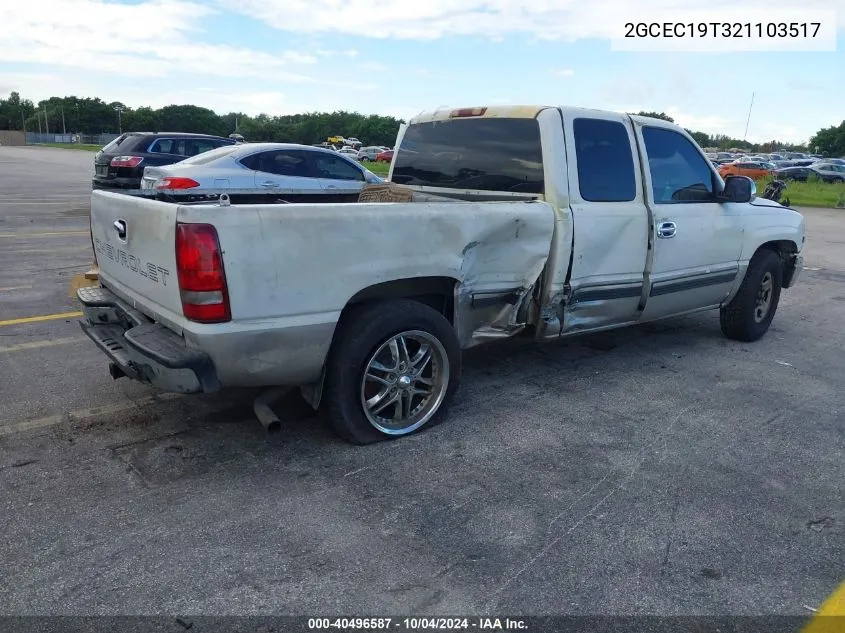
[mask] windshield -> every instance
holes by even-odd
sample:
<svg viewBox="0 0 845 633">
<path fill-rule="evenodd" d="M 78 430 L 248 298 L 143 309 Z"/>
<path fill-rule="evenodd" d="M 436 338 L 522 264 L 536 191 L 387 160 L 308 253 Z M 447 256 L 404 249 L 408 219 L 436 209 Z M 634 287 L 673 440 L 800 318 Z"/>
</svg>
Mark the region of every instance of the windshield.
<svg viewBox="0 0 845 633">
<path fill-rule="evenodd" d="M 467 119 L 421 123 L 409 126 L 395 155 L 392 180 L 399 184 L 458 189 L 502 191 L 543 194 L 544 188 L 542 154 L 539 125 L 536 119 L 494 118 Z"/>
</svg>

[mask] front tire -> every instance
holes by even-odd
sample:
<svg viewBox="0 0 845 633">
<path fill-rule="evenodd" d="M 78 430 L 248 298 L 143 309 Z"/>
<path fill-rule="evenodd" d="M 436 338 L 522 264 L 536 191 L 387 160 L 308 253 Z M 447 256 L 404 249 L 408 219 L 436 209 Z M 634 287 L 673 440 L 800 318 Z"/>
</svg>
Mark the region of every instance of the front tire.
<svg viewBox="0 0 845 633">
<path fill-rule="evenodd" d="M 768 330 L 778 307 L 782 281 L 783 268 L 780 256 L 771 250 L 764 249 L 759 251 L 752 257 L 744 279 L 737 293 L 730 303 L 720 309 L 720 323 L 723 334 L 730 339 L 747 342 L 759 340 Z"/>
<path fill-rule="evenodd" d="M 387 439 L 394 439 L 434 426 L 443 420 L 452 397 L 459 384 L 461 369 L 461 348 L 453 327 L 441 313 L 423 304 L 408 299 L 397 299 L 354 308 L 339 324 L 327 367 L 325 403 L 333 429 L 343 439 L 356 444 L 367 444 Z"/>
</svg>

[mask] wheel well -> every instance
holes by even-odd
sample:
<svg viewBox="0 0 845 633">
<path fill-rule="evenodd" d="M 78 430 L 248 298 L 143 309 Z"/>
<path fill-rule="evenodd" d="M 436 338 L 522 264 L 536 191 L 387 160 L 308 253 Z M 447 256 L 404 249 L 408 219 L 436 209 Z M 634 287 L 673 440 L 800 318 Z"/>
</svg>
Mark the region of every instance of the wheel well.
<svg viewBox="0 0 845 633">
<path fill-rule="evenodd" d="M 763 243 L 756 251 L 765 250 L 770 250 L 781 256 L 784 260 L 789 255 L 797 252 L 798 248 L 796 244 L 789 240 L 776 240 Z"/>
<path fill-rule="evenodd" d="M 402 298 L 414 300 L 433 308 L 445 316 L 454 325 L 454 290 L 457 280 L 447 277 L 419 277 L 394 280 L 373 285 L 358 292 L 349 300 L 344 308 L 343 313 L 347 312 L 351 307 L 378 300 Z"/>
</svg>

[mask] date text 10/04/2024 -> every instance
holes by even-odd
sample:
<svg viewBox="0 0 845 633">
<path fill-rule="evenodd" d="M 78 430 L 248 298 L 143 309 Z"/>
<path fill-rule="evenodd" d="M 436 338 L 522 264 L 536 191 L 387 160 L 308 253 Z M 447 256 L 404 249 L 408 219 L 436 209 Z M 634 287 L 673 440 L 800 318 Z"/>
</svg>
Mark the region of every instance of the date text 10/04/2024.
<svg viewBox="0 0 845 633">
<path fill-rule="evenodd" d="M 442 630 L 527 630 L 528 626 L 525 620 L 518 619 L 489 617 L 465 618 L 405 617 L 407 618 L 308 618 L 308 630 L 388 630 L 409 631 Z"/>
</svg>

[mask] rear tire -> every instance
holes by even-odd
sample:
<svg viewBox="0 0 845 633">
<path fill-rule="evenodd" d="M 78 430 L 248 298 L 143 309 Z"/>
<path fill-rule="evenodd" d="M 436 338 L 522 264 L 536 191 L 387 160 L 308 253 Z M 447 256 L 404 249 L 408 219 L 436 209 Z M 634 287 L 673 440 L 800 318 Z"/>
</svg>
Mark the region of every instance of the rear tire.
<svg viewBox="0 0 845 633">
<path fill-rule="evenodd" d="M 783 267 L 781 259 L 777 253 L 767 249 L 761 249 L 752 257 L 744 279 L 737 293 L 730 303 L 720 309 L 720 323 L 723 334 L 730 339 L 747 342 L 752 342 L 761 338 L 768 330 L 778 306 L 781 289 Z"/>
<path fill-rule="evenodd" d="M 352 310 L 339 324 L 327 366 L 325 405 L 333 428 L 338 435 L 349 442 L 361 445 L 404 436 L 429 428 L 443 421 L 449 404 L 459 384 L 461 371 L 461 348 L 453 327 L 441 313 L 423 304 L 407 299 L 399 299 L 364 305 Z"/>
</svg>

